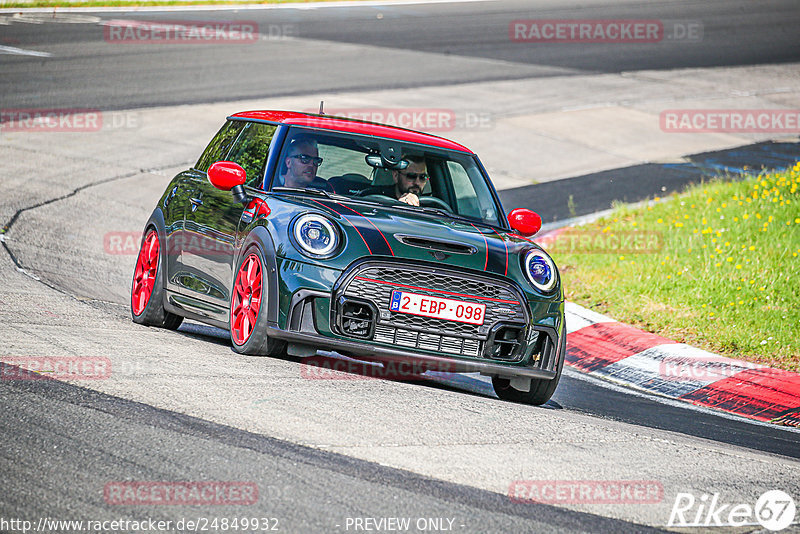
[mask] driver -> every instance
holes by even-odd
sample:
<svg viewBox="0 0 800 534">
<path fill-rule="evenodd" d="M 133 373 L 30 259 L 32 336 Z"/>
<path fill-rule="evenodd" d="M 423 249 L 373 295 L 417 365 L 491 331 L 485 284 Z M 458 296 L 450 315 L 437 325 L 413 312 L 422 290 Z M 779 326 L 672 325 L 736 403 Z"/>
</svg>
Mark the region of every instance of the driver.
<svg viewBox="0 0 800 534">
<path fill-rule="evenodd" d="M 420 206 L 419 198 L 428 181 L 425 159 L 421 156 L 411 155 L 407 155 L 401 158 L 409 162 L 409 166 L 402 170 L 392 170 L 393 184 L 372 187 L 367 189 L 360 194 L 365 195 L 369 195 L 376 194 L 390 197 L 413 206 Z"/>
<path fill-rule="evenodd" d="M 316 176 L 316 171 L 324 160 L 318 154 L 318 147 L 315 139 L 303 136 L 292 139 L 287 154 L 284 159 L 283 172 L 283 182 L 286 187 L 301 188 L 315 188 L 333 192 L 333 189 L 327 181 Z"/>
</svg>

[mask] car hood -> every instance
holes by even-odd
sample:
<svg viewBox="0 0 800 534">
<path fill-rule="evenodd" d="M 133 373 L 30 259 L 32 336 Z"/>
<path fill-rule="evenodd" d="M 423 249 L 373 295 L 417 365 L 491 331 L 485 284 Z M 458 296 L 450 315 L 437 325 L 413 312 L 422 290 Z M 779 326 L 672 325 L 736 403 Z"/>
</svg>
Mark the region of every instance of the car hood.
<svg viewBox="0 0 800 534">
<path fill-rule="evenodd" d="M 347 250 L 338 257 L 324 261 L 329 266 L 344 267 L 359 256 L 377 256 L 403 258 L 433 262 L 509 276 L 513 272 L 520 273 L 519 255 L 522 250 L 539 247 L 530 240 L 514 233 L 466 221 L 412 209 L 385 207 L 375 204 L 334 199 L 282 195 L 282 200 L 293 205 L 297 208 L 320 212 L 337 221 L 346 234 Z"/>
</svg>

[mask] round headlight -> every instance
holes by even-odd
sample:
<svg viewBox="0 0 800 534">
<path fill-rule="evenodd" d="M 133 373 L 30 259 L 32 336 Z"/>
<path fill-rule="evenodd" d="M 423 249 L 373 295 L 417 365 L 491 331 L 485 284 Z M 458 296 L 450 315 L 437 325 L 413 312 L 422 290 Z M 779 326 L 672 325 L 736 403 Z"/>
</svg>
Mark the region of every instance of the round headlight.
<svg viewBox="0 0 800 534">
<path fill-rule="evenodd" d="M 524 271 L 530 282 L 539 290 L 545 292 L 551 291 L 555 286 L 557 282 L 557 271 L 555 265 L 550 257 L 542 251 L 536 250 L 531 250 L 526 253 L 524 261 Z"/>
<path fill-rule="evenodd" d="M 331 256 L 337 249 L 339 242 L 339 235 L 337 230 L 333 223 L 323 216 L 316 214 L 304 214 L 297 218 L 293 225 L 293 234 L 294 240 L 301 251 L 312 256 L 320 258 Z"/>
</svg>

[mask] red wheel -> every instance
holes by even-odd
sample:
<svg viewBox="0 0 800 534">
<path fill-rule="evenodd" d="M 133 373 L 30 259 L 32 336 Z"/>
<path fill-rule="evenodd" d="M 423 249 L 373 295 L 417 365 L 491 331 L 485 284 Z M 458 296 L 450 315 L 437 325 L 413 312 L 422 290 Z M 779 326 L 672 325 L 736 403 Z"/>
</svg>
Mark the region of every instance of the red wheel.
<svg viewBox="0 0 800 534">
<path fill-rule="evenodd" d="M 135 267 L 131 289 L 131 310 L 133 321 L 140 324 L 165 328 L 175 330 L 182 324 L 183 317 L 166 311 L 163 305 L 163 291 L 161 255 L 160 244 L 157 232 L 150 226 L 144 237 Z"/>
<path fill-rule="evenodd" d="M 282 341 L 269 337 L 268 333 L 270 270 L 265 268 L 265 257 L 258 246 L 251 246 L 242 256 L 238 264 L 231 293 L 230 306 L 230 334 L 233 350 L 242 354 L 271 356 L 280 354 L 285 345 Z"/>
<path fill-rule="evenodd" d="M 137 260 L 132 287 L 132 310 L 135 315 L 141 315 L 149 302 L 150 298 L 152 294 L 158 269 L 159 257 L 159 242 L 157 234 L 154 230 L 150 230 L 144 240 Z"/>
<path fill-rule="evenodd" d="M 233 290 L 231 312 L 231 333 L 234 343 L 238 345 L 244 345 L 249 339 L 255 327 L 262 300 L 262 263 L 257 253 L 251 252 L 246 258 L 239 269 Z"/>
</svg>

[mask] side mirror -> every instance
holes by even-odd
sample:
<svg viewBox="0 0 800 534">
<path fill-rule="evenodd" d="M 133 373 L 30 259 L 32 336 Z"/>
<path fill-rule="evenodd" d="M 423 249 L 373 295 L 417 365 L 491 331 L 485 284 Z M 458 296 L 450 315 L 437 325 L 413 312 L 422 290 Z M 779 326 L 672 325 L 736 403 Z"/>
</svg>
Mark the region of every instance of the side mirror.
<svg viewBox="0 0 800 534">
<path fill-rule="evenodd" d="M 208 179 L 213 186 L 224 191 L 231 191 L 235 201 L 245 203 L 248 199 L 243 187 L 246 180 L 246 172 L 241 166 L 235 163 L 227 161 L 218 161 L 210 166 L 207 172 Z"/>
<path fill-rule="evenodd" d="M 518 208 L 511 211 L 507 216 L 510 227 L 522 235 L 528 237 L 532 236 L 540 231 L 542 224 L 541 218 L 537 213 L 525 208 Z"/>
</svg>

